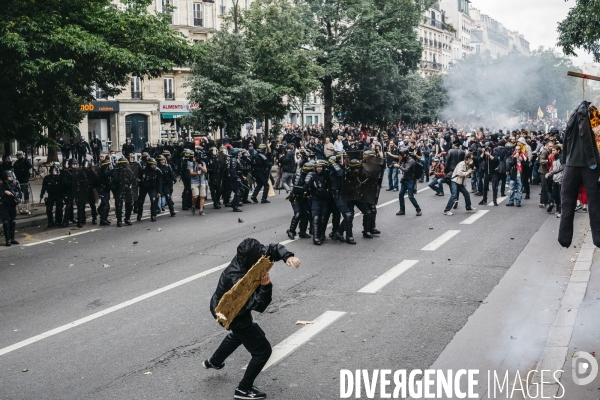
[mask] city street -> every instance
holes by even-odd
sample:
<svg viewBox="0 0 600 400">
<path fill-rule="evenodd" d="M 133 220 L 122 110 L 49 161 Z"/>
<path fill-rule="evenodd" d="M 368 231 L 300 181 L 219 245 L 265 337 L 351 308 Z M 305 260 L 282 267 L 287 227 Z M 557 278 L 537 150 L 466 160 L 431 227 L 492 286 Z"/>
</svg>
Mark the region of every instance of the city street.
<svg viewBox="0 0 600 400">
<path fill-rule="evenodd" d="M 273 399 L 325 399 L 340 398 L 340 369 L 425 369 L 438 362 L 449 368 L 470 368 L 469 348 L 462 347 L 463 356 L 439 357 L 458 333 L 476 329 L 466 345 L 486 357 L 487 367 L 515 368 L 526 372 L 537 364 L 568 279 L 572 258 L 577 256 L 587 225 L 587 215 L 577 215 L 573 248 L 561 249 L 555 239 L 559 220 L 529 200 L 520 208 L 478 206 L 478 214 L 465 213 L 463 200 L 452 218 L 441 214 L 448 197 L 439 199 L 422 183 L 417 197 L 424 215 L 417 218 L 409 202 L 406 216 L 397 216 L 397 193 L 381 191 L 377 223 L 382 236 L 365 240 L 360 233 L 360 216 L 355 219 L 356 246 L 327 240 L 320 248 L 307 239 L 288 240 L 286 234 L 292 211 L 283 194 L 272 198 L 272 204 L 245 205 L 243 214 L 208 206 L 205 218 L 179 211 L 175 219 L 163 213 L 154 224 L 147 219 L 124 228 L 92 226 L 59 229 L 23 228 L 16 235 L 21 244 L 0 250 L 0 399 L 230 399 L 250 357 L 243 346 L 229 358 L 221 371 L 205 370 L 201 364 L 214 351 L 226 333 L 212 318 L 208 306 L 220 273 L 234 255 L 238 243 L 250 236 L 264 243 L 282 243 L 303 261 L 298 270 L 277 262 L 270 273 L 274 286 L 273 301 L 265 313 L 255 317 L 275 349 L 269 363 L 255 383 Z M 467 322 L 475 312 L 486 327 L 470 328 Z M 504 291 L 498 303 L 486 300 L 492 291 Z M 524 267 L 517 279 L 504 283 L 512 271 Z M 524 315 L 538 315 L 524 324 Z M 296 321 L 311 321 L 309 325 L 297 325 Z M 504 308 L 501 320 L 494 313 Z"/>
</svg>

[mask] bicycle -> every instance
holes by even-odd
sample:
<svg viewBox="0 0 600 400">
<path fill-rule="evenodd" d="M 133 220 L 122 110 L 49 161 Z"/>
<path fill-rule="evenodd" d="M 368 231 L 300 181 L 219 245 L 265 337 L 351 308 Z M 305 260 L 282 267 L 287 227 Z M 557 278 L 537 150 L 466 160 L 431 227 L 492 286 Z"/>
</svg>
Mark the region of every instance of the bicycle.
<svg viewBox="0 0 600 400">
<path fill-rule="evenodd" d="M 45 163 L 41 163 L 41 158 L 37 158 L 37 164 L 32 170 L 32 179 L 36 179 L 36 177 L 40 177 L 41 179 L 45 178 L 43 177 L 48 174 L 48 167 Z"/>
</svg>

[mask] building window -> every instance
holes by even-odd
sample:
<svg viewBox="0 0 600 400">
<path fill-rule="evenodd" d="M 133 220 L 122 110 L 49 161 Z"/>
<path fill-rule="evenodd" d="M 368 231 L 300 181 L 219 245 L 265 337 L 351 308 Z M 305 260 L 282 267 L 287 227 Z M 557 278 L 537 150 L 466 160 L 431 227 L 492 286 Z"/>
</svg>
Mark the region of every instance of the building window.
<svg viewBox="0 0 600 400">
<path fill-rule="evenodd" d="M 93 94 L 95 99 L 106 99 L 107 97 L 105 92 L 96 84 L 94 84 L 92 90 L 93 90 Z"/>
<path fill-rule="evenodd" d="M 174 87 L 173 82 L 174 84 L 174 79 L 172 78 L 164 78 L 164 88 L 165 100 L 174 100 Z"/>
<path fill-rule="evenodd" d="M 194 26 L 202 27 L 203 25 L 203 14 L 202 10 L 203 4 L 201 3 L 193 3 L 193 20 Z"/>
<path fill-rule="evenodd" d="M 132 99 L 142 99 L 142 93 L 141 78 L 139 77 L 132 76 L 131 79 L 131 93 Z"/>
<path fill-rule="evenodd" d="M 227 12 L 226 11 L 225 0 L 220 0 L 220 14 L 223 15 Z"/>
<path fill-rule="evenodd" d="M 306 116 L 306 124 L 308 125 L 312 125 L 312 123 L 313 117 L 311 116 Z"/>
<path fill-rule="evenodd" d="M 244 5 L 245 9 L 248 9 L 248 0 L 245 0 L 245 4 L 244 2 L 245 6 Z"/>
<path fill-rule="evenodd" d="M 319 123 L 319 118 L 320 117 L 316 116 L 314 118 L 314 123 L 317 124 Z"/>
</svg>

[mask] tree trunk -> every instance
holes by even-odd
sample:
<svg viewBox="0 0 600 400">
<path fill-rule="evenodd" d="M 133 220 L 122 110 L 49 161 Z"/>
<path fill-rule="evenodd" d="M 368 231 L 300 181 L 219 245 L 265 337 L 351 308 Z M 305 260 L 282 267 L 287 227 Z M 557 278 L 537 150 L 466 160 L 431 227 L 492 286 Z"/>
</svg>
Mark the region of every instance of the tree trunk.
<svg viewBox="0 0 600 400">
<path fill-rule="evenodd" d="M 48 146 L 47 162 L 54 162 L 54 161 L 58 162 L 59 161 L 58 154 L 58 149 L 50 146 Z M 57 137 L 57 133 L 54 129 L 48 128 L 48 138 L 56 141 Z"/>
<path fill-rule="evenodd" d="M 323 89 L 324 111 L 324 136 L 332 138 L 333 116 L 333 111 L 332 107 L 333 103 L 332 78 L 328 76 L 323 79 Z"/>
<path fill-rule="evenodd" d="M 5 140 L 4 143 L 4 155 L 6 156 L 10 155 L 11 151 L 10 149 L 11 147 L 11 141 L 9 140 Z"/>
<path fill-rule="evenodd" d="M 265 122 L 263 132 L 264 132 L 263 143 L 266 144 L 268 140 L 269 132 L 269 120 L 267 119 L 265 119 Z"/>
</svg>

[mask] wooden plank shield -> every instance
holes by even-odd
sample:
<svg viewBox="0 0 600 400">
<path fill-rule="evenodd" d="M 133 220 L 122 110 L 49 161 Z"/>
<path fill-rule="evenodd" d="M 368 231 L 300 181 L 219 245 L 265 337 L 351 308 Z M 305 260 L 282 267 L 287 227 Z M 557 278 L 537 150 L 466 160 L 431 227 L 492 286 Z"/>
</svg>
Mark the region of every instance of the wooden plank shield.
<svg viewBox="0 0 600 400">
<path fill-rule="evenodd" d="M 238 281 L 229 291 L 224 294 L 216 308 L 217 321 L 221 323 L 228 330 L 231 323 L 256 290 L 260 284 L 262 275 L 270 270 L 274 264 L 268 257 L 262 256 L 252 267 L 243 278 Z"/>
</svg>

